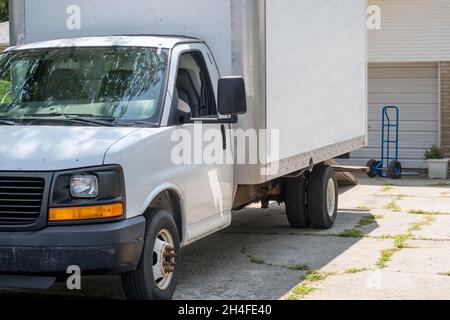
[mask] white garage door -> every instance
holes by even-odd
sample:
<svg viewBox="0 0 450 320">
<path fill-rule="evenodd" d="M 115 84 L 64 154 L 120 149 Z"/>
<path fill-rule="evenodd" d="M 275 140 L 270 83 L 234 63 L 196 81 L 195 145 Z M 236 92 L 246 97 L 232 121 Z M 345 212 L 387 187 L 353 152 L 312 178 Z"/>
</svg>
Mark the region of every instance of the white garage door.
<svg viewBox="0 0 450 320">
<path fill-rule="evenodd" d="M 351 154 L 351 163 L 364 166 L 368 160 L 373 158 L 379 160 L 381 155 L 381 115 L 383 106 L 390 105 L 397 105 L 400 109 L 400 121 L 399 156 L 404 168 L 426 168 L 426 163 L 423 158 L 427 148 L 438 142 L 438 64 L 401 64 L 369 64 L 369 146 Z"/>
</svg>

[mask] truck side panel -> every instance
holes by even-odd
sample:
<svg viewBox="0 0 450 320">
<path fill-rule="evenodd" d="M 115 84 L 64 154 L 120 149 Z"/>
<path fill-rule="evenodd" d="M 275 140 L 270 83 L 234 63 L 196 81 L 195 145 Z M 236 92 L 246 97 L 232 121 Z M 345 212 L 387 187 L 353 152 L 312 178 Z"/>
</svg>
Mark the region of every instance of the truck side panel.
<svg viewBox="0 0 450 320">
<path fill-rule="evenodd" d="M 280 160 L 293 162 L 290 168 L 307 165 L 311 156 L 315 163 L 346 153 L 352 148 L 359 148 L 364 145 L 367 131 L 367 52 L 366 1 L 356 0 L 321 0 L 309 1 L 287 0 L 266 0 L 267 60 L 267 129 L 280 130 Z M 285 164 L 280 164 L 281 175 L 290 170 Z M 294 161 L 300 159 L 302 155 L 306 155 L 303 161 Z"/>
</svg>

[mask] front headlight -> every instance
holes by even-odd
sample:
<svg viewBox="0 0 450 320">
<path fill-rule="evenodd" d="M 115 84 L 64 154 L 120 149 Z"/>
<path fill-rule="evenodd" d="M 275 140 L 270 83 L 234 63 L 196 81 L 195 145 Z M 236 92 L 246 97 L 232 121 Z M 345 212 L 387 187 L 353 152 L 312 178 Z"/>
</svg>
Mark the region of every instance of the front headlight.
<svg viewBox="0 0 450 320">
<path fill-rule="evenodd" d="M 92 175 L 75 175 L 71 177 L 70 184 L 70 192 L 73 198 L 96 198 L 98 195 L 98 180 L 96 176 Z"/>
<path fill-rule="evenodd" d="M 79 222 L 86 223 L 101 220 L 107 221 L 123 219 L 125 216 L 125 187 L 123 169 L 117 165 L 104 166 L 78 169 L 55 172 L 50 193 L 48 216 L 49 223 L 70 223 Z"/>
</svg>

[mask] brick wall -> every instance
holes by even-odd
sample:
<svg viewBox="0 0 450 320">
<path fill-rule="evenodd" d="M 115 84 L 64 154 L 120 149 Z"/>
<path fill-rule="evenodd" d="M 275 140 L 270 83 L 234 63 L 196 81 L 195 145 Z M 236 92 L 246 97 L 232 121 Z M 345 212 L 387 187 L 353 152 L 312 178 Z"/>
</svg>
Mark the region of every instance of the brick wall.
<svg viewBox="0 0 450 320">
<path fill-rule="evenodd" d="M 442 116 L 441 114 L 442 128 L 442 136 L 441 134 L 442 141 L 442 148 L 447 157 L 450 157 L 450 62 L 441 62 L 441 108 Z"/>
</svg>

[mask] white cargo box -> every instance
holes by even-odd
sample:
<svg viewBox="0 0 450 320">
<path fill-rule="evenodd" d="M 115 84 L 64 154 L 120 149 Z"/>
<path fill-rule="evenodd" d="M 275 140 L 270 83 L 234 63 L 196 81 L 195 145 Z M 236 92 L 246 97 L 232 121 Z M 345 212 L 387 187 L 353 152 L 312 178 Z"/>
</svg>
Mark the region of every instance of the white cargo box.
<svg viewBox="0 0 450 320">
<path fill-rule="evenodd" d="M 271 158 L 272 151 L 267 144 L 262 146 L 263 153 L 258 165 L 236 166 L 236 182 L 240 184 L 257 184 L 308 167 L 311 160 L 318 163 L 366 146 L 367 130 L 367 49 L 366 0 L 133 0 L 14 0 L 12 10 L 12 42 L 25 43 L 51 39 L 103 35 L 146 34 L 183 35 L 202 39 L 210 46 L 222 76 L 231 75 L 243 75 L 246 81 L 249 113 L 239 119 L 239 127 L 246 129 L 264 129 L 279 130 L 279 157 Z M 271 164 L 280 169 L 273 174 L 267 174 L 260 168 Z"/>
</svg>

